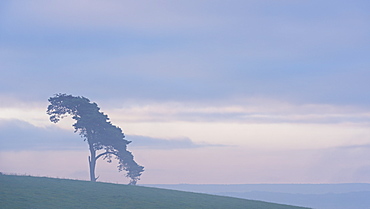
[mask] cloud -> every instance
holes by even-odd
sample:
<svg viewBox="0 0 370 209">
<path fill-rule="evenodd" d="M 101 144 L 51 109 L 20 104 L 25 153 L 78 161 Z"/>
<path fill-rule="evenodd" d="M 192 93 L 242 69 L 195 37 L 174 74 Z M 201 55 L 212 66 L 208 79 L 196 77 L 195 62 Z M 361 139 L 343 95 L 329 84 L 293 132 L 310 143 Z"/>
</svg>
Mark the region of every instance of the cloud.
<svg viewBox="0 0 370 209">
<path fill-rule="evenodd" d="M 224 145 L 211 144 L 203 143 L 196 143 L 192 141 L 188 138 L 166 139 L 162 139 L 153 137 L 134 135 L 128 135 L 126 140 L 132 140 L 132 143 L 129 145 L 133 148 L 146 149 L 164 149 L 168 150 L 177 149 L 189 149 L 207 147 L 211 147 L 226 146 Z"/>
<path fill-rule="evenodd" d="M 341 146 L 335 148 L 337 149 L 350 150 L 354 151 L 352 150 L 360 150 L 362 151 L 370 149 L 370 144 L 358 144 L 356 145 Z"/>
<path fill-rule="evenodd" d="M 234 124 L 264 124 L 268 125 L 275 124 L 297 124 L 335 125 L 346 124 L 350 126 L 369 126 L 370 114 L 369 109 L 355 106 L 324 104 L 304 104 L 290 103 L 283 101 L 259 98 L 249 99 L 234 99 L 231 105 L 231 101 L 215 102 L 211 104 L 205 101 L 191 102 L 161 102 L 130 100 L 120 102 L 121 98 L 103 99 L 98 100 L 90 97 L 91 101 L 96 102 L 104 113 L 109 115 L 112 123 L 125 128 L 126 125 L 138 123 L 150 123 L 154 124 L 163 123 L 186 123 L 213 124 L 211 123 Z M 33 103 L 26 100 L 8 100 L 4 96 L 2 107 L 0 103 L 0 119 L 11 120 L 16 118 L 38 127 L 53 127 L 45 111 L 48 104 L 47 99 L 43 102 Z M 55 126 L 71 132 L 71 126 L 74 122 L 69 116 L 61 121 Z M 190 137 L 187 135 L 181 134 L 177 136 L 172 136 L 169 138 L 177 138 Z M 133 133 L 128 129 L 129 133 L 135 135 L 143 135 L 140 131 Z M 153 135 L 143 134 L 152 137 L 156 134 Z"/>
<path fill-rule="evenodd" d="M 123 104 L 121 108 L 112 107 L 106 110 L 112 118 L 117 121 L 143 122 L 146 121 L 158 122 L 177 121 L 210 122 L 220 122 L 257 123 L 313 123 L 317 124 L 326 123 L 368 123 L 370 119 L 370 113 L 367 109 L 350 106 L 329 105 L 317 104 L 296 104 L 273 100 L 260 99 L 234 100 L 232 105 L 227 103 L 209 104 L 201 102 L 196 103 L 186 102 L 188 103 L 173 102 L 153 103 L 127 102 Z"/>
<path fill-rule="evenodd" d="M 35 126 L 27 122 L 19 120 L 11 119 L 6 120 L 2 119 L 0 121 L 0 150 L 5 151 L 40 150 L 78 150 L 85 149 L 87 146 L 83 140 L 78 134 L 74 134 L 72 130 L 68 131 L 55 127 L 50 126 L 45 128 Z"/>
<path fill-rule="evenodd" d="M 24 121 L 12 119 L 4 120 L 6 119 L 0 119 L 0 150 L 5 151 L 41 150 L 83 150 L 87 147 L 87 143 L 76 133 L 73 133 L 72 129 L 70 130 L 61 129 L 54 126 L 38 127 Z M 196 143 L 187 138 L 165 139 L 145 136 L 133 135 L 127 135 L 126 139 L 132 141 L 128 148 L 141 149 L 189 149 L 214 146 L 224 146 L 220 145 L 203 143 Z"/>
<path fill-rule="evenodd" d="M 0 63 L 1 67 L 0 86 L 0 97 L 6 97 L 7 106 L 12 100 L 43 101 L 58 92 L 85 96 L 93 100 L 110 102 L 117 107 L 128 100 L 143 102 L 177 102 L 181 103 L 202 102 L 211 106 L 222 103 L 234 104 L 236 99 L 248 99 L 256 97 L 302 104 L 317 104 L 348 105 L 368 107 L 369 101 L 369 67 L 367 41 L 369 32 L 367 11 L 363 1 L 347 2 L 291 1 L 278 2 L 244 1 L 178 1 L 159 4 L 148 1 L 52 1 L 36 1 L 21 3 L 17 1 L 5 4 L 0 26 L 1 32 Z M 304 114 L 286 116 L 272 115 L 261 113 L 246 116 L 257 121 L 300 121 L 310 117 Z M 207 117 L 224 118 L 240 118 L 245 112 L 223 114 L 206 114 Z M 193 115 L 187 111 L 186 117 L 203 117 L 201 111 L 195 111 Z M 342 116 L 332 115 L 324 119 L 329 121 L 342 120 Z M 321 121 L 321 114 L 309 116 Z"/>
<path fill-rule="evenodd" d="M 173 32 L 177 29 L 192 28 L 203 25 L 201 19 L 205 19 L 201 13 L 194 13 L 194 6 L 199 5 L 195 2 L 190 3 L 186 1 L 170 2 L 161 3 L 149 1 L 139 1 L 134 2 L 130 1 L 88 1 L 84 0 L 72 1 L 58 1 L 50 2 L 42 0 L 36 0 L 35 2 L 24 5 L 16 2 L 8 6 L 8 10 L 14 12 L 19 13 L 18 22 L 26 22 L 33 21 L 45 27 L 71 29 L 79 30 L 99 28 L 111 29 L 113 28 L 117 29 L 122 28 L 125 30 L 141 30 L 147 32 L 151 32 L 156 31 L 160 33 L 163 31 L 169 32 L 171 27 Z M 48 21 L 45 21 L 44 17 L 48 17 Z"/>
<path fill-rule="evenodd" d="M 322 149 L 317 150 L 312 153 L 311 170 L 320 171 L 321 174 L 316 174 L 312 173 L 311 176 L 313 179 L 317 178 L 329 182 L 341 182 L 345 183 L 352 182 L 357 182 L 362 183 L 370 181 L 369 175 L 369 170 L 370 164 L 368 160 L 370 156 L 369 153 L 369 142 L 358 143 L 353 145 L 334 146 L 330 148 Z"/>
</svg>

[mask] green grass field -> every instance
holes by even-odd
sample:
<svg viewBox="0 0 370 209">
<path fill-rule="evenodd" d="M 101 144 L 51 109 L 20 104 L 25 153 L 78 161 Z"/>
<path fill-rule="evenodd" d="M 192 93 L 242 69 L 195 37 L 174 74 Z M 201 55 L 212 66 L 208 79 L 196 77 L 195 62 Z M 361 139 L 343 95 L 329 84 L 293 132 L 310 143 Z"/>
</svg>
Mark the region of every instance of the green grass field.
<svg viewBox="0 0 370 209">
<path fill-rule="evenodd" d="M 20 176 L 8 175 L 0 175 L 0 209 L 18 209 L 22 208 L 33 209 L 42 209 L 47 208 L 53 209 L 66 208 L 70 209 L 77 208 L 99 208 L 116 209 L 114 208 L 135 209 L 238 209 L 298 209 L 303 207 L 282 205 L 257 201 L 218 196 L 195 193 L 144 187 L 105 183 L 60 179 L 41 177 Z"/>
</svg>

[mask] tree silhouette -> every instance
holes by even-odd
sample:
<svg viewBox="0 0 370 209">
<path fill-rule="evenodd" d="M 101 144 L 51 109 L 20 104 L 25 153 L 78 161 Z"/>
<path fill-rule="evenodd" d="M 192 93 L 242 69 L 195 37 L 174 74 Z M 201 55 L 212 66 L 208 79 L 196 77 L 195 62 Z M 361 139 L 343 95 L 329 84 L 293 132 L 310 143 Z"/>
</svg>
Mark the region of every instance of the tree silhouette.
<svg viewBox="0 0 370 209">
<path fill-rule="evenodd" d="M 131 152 L 127 151 L 127 146 L 131 141 L 126 140 L 124 135 L 121 129 L 110 122 L 108 116 L 98 110 L 100 110 L 97 104 L 84 97 L 61 94 L 57 94 L 53 97 L 51 97 L 47 100 L 51 103 L 47 109 L 47 114 L 50 115 L 50 121 L 56 123 L 61 119 L 69 115 L 77 122 L 72 125 L 77 133 L 88 143 L 90 152 L 89 160 L 90 178 L 91 181 L 95 182 L 98 178 L 95 177 L 95 171 L 96 161 L 101 157 L 111 163 L 113 155 L 118 161 L 118 170 L 127 172 L 126 177 L 130 178 L 130 184 L 135 185 L 140 178 L 141 175 L 144 170 L 144 167 L 137 164 Z M 102 151 L 98 154 L 96 151 Z"/>
</svg>

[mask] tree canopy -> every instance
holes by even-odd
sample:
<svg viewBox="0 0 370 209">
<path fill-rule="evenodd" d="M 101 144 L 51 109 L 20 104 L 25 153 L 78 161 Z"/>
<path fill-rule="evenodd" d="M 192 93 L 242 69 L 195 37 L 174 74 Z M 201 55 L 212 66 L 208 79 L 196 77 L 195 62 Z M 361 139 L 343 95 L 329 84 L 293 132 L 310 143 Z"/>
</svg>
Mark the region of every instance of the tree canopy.
<svg viewBox="0 0 370 209">
<path fill-rule="evenodd" d="M 131 141 L 126 140 L 124 134 L 121 129 L 111 123 L 107 115 L 100 111 L 100 109 L 97 104 L 84 97 L 64 94 L 57 94 L 53 97 L 49 97 L 50 104 L 47 109 L 47 114 L 50 115 L 50 121 L 56 123 L 66 116 L 71 115 L 76 122 L 73 125 L 74 128 L 84 140 L 88 142 L 90 153 L 89 159 L 90 173 L 90 181 L 96 181 L 95 174 L 95 170 L 96 160 L 101 157 L 111 163 L 113 155 L 118 161 L 118 170 L 127 172 L 126 177 L 130 177 L 130 184 L 135 185 L 144 170 L 144 167 L 137 164 L 134 160 L 132 153 L 127 150 L 127 146 Z M 97 155 L 97 151 L 102 152 Z"/>
</svg>

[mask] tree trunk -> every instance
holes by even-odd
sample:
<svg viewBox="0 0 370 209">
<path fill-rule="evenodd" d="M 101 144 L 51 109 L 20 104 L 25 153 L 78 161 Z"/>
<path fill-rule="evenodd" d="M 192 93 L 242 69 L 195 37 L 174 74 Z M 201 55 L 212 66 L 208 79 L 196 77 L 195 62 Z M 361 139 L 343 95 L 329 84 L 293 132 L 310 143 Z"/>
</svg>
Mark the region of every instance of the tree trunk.
<svg viewBox="0 0 370 209">
<path fill-rule="evenodd" d="M 93 145 L 89 143 L 90 156 L 88 157 L 89 163 L 90 177 L 90 181 L 95 182 L 96 182 L 97 178 L 95 176 L 96 157 L 96 150 L 94 150 Z"/>
</svg>

